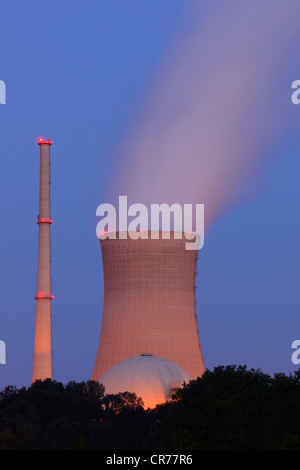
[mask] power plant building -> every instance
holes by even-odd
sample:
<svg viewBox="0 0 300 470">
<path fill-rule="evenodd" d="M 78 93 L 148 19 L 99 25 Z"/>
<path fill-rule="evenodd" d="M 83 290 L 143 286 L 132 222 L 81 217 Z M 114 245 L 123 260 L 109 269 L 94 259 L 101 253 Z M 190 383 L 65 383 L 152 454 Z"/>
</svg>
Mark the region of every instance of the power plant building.
<svg viewBox="0 0 300 470">
<path fill-rule="evenodd" d="M 93 372 L 91 379 L 105 382 L 107 389 L 116 388 L 110 386 L 117 371 L 117 365 L 131 358 L 152 357 L 148 362 L 153 364 L 158 361 L 165 360 L 174 365 L 173 372 L 178 366 L 185 376 L 179 374 L 177 382 L 186 380 L 182 377 L 195 379 L 204 373 L 204 365 L 198 335 L 195 305 L 195 282 L 197 255 L 197 250 L 186 250 L 186 237 L 176 238 L 172 231 L 169 239 L 164 238 L 164 233 L 158 232 L 155 238 L 145 236 L 137 239 L 125 238 L 127 232 L 116 232 L 116 239 L 110 238 L 100 239 L 104 274 L 104 298 L 102 322 L 99 344 Z M 138 389 L 137 376 L 135 375 L 133 388 Z M 107 371 L 114 369 L 113 373 Z M 122 373 L 123 377 L 126 366 Z"/>
<path fill-rule="evenodd" d="M 192 378 L 186 371 L 176 364 L 166 359 L 145 354 L 140 356 L 127 359 L 118 363 L 103 374 L 100 380 L 104 386 L 106 394 L 118 394 L 119 392 L 134 391 L 138 397 L 142 397 L 145 408 L 154 408 L 156 404 L 163 403 L 169 399 L 172 393 L 184 383 L 188 383 Z"/>
<path fill-rule="evenodd" d="M 195 241 L 181 232 L 143 231 L 139 232 L 117 232 L 100 236 L 104 276 L 104 298 L 102 322 L 99 343 L 91 379 L 104 384 L 107 393 L 118 393 L 124 391 L 134 392 L 143 398 L 145 407 L 152 407 L 169 399 L 173 391 L 184 383 L 202 376 L 205 371 L 198 334 L 195 301 L 195 281 L 198 249 L 187 249 L 187 243 Z M 51 302 L 53 298 L 51 290 L 50 255 L 50 229 L 52 222 L 50 214 L 50 153 L 51 141 L 40 138 L 38 142 L 40 149 L 40 168 L 39 213 L 37 220 L 39 229 L 35 332 L 32 382 L 52 378 Z"/>
</svg>

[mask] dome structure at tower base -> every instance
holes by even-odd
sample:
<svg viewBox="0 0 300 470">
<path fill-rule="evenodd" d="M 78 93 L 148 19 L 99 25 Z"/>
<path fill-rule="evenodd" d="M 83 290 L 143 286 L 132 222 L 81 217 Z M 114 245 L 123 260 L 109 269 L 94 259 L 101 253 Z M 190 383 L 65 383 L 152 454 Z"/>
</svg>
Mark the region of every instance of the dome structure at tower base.
<svg viewBox="0 0 300 470">
<path fill-rule="evenodd" d="M 149 354 L 143 354 L 139 356 L 127 359 L 116 364 L 105 372 L 98 381 L 104 385 L 106 394 L 117 394 L 120 392 L 134 392 L 137 396 L 142 398 L 144 403 L 144 408 L 154 408 L 156 405 L 164 403 L 170 399 L 175 390 L 183 386 L 184 383 L 188 383 L 193 377 L 181 367 L 169 360 Z"/>
</svg>

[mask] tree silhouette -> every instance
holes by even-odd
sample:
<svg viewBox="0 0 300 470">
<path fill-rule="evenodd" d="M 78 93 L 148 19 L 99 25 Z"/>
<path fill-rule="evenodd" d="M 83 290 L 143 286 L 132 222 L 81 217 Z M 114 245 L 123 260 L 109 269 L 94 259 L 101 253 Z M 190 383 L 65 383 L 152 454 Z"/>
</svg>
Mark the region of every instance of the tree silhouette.
<svg viewBox="0 0 300 470">
<path fill-rule="evenodd" d="M 218 366 L 212 371 L 207 370 L 203 376 L 177 390 L 172 400 L 151 410 L 144 410 L 142 399 L 132 393 L 124 392 L 114 395 L 106 394 L 103 385 L 92 381 L 78 383 L 73 381 L 65 385 L 51 380 L 37 381 L 28 388 L 5 387 L 0 393 L 0 449 L 70 449 L 133 450 L 144 449 L 190 451 L 209 449 L 246 449 L 267 449 L 300 450 L 300 370 L 288 375 L 277 373 L 273 377 L 253 369 L 247 370 L 246 366 Z"/>
</svg>

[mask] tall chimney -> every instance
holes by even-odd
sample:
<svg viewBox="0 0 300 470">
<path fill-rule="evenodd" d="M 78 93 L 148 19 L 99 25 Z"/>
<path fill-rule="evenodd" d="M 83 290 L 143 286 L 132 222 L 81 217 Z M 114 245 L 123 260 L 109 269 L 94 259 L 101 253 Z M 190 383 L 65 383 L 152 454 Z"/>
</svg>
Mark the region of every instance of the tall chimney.
<svg viewBox="0 0 300 470">
<path fill-rule="evenodd" d="M 52 356 L 51 333 L 51 301 L 53 297 L 51 293 L 50 258 L 50 226 L 52 222 L 50 215 L 50 151 L 51 141 L 40 138 L 37 143 L 40 147 L 40 182 L 39 205 L 39 214 L 37 220 L 39 228 L 38 261 L 38 266 L 36 304 L 36 312 L 35 335 L 34 349 L 33 372 L 32 382 L 39 380 L 52 379 Z"/>
</svg>

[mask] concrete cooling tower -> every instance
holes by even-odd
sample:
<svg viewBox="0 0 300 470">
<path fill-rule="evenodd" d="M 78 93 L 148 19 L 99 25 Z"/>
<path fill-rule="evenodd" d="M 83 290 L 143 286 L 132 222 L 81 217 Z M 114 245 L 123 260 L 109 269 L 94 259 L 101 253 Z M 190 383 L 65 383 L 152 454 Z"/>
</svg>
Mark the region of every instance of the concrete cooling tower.
<svg viewBox="0 0 300 470">
<path fill-rule="evenodd" d="M 186 240 L 183 233 L 181 239 L 175 238 L 172 232 L 169 239 L 163 239 L 163 232 L 157 232 L 157 239 L 151 237 L 149 231 L 149 238 L 124 239 L 124 232 L 116 232 L 116 239 L 108 238 L 100 239 L 104 274 L 104 300 L 102 322 L 99 344 L 92 376 L 92 380 L 101 381 L 103 375 L 111 368 L 122 361 L 147 355 L 170 361 L 181 368 L 189 378 L 195 379 L 203 374 L 204 367 L 198 335 L 195 306 L 195 272 L 198 252 L 194 250 L 186 250 Z M 109 381 L 105 383 L 110 388 Z"/>
</svg>

